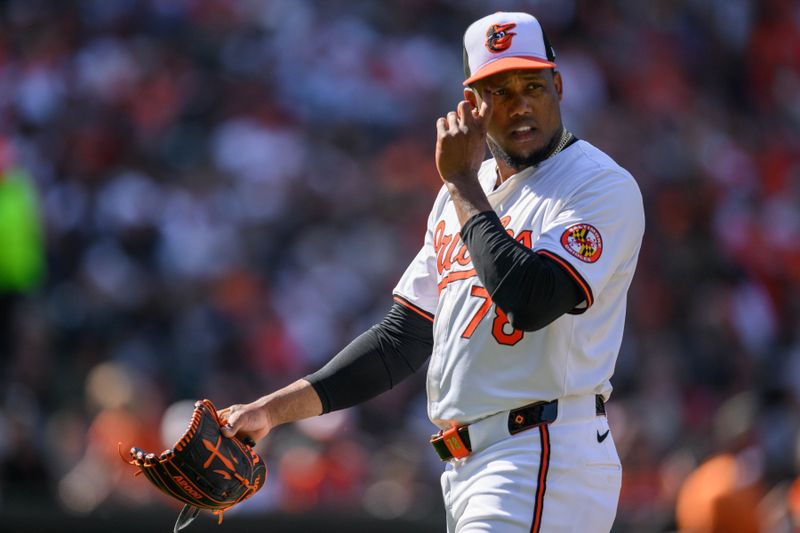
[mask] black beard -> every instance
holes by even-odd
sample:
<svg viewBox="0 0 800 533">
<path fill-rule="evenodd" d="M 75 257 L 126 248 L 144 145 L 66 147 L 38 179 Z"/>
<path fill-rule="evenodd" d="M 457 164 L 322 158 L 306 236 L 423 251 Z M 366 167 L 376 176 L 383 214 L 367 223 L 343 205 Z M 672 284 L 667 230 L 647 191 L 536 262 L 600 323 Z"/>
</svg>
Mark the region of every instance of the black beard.
<svg viewBox="0 0 800 533">
<path fill-rule="evenodd" d="M 547 158 L 555 148 L 561 138 L 563 127 L 557 133 L 545 147 L 527 156 L 521 156 L 510 154 L 503 149 L 491 138 L 487 137 L 487 142 L 490 151 L 495 159 L 500 159 L 507 165 L 518 172 L 526 168 L 536 165 Z"/>
</svg>

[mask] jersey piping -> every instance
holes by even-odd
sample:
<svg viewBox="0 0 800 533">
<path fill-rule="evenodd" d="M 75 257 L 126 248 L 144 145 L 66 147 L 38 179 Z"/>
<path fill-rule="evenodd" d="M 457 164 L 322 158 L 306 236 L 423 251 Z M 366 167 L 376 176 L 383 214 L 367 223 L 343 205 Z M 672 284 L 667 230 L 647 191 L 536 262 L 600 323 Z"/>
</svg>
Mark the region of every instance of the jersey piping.
<svg viewBox="0 0 800 533">
<path fill-rule="evenodd" d="M 584 294 L 587 304 L 585 308 L 576 308 L 570 312 L 579 314 L 585 312 L 594 302 L 593 294 L 590 286 L 571 264 L 557 255 L 547 250 L 536 250 L 536 253 L 543 255 L 553 260 L 573 278 L 579 286 Z"/>
<path fill-rule="evenodd" d="M 428 312 L 413 304 L 407 300 L 396 294 L 393 296 L 393 300 L 397 303 L 407 308 L 413 312 L 432 322 L 434 321 L 434 315 Z"/>
</svg>

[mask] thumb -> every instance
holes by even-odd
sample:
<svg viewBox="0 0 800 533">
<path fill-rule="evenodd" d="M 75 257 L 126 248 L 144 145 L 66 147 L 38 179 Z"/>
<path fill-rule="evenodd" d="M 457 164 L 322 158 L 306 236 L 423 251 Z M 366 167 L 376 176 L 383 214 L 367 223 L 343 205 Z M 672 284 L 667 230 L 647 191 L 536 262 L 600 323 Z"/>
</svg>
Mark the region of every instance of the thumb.
<svg viewBox="0 0 800 533">
<path fill-rule="evenodd" d="M 235 412 L 228 419 L 227 424 L 221 427 L 221 433 L 226 437 L 231 438 L 235 436 L 241 426 L 241 416 L 239 412 Z"/>
</svg>

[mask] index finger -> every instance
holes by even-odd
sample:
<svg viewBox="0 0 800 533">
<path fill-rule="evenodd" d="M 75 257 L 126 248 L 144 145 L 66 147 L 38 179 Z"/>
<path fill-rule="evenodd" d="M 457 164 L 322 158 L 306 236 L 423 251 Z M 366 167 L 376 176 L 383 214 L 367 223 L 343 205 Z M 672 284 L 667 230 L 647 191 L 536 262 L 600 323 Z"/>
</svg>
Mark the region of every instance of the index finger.
<svg viewBox="0 0 800 533">
<path fill-rule="evenodd" d="M 481 104 L 478 110 L 478 117 L 485 120 L 489 116 L 491 115 L 492 107 L 492 98 L 491 91 L 487 88 L 483 88 L 481 92 Z"/>
<path fill-rule="evenodd" d="M 457 113 L 459 121 L 459 124 L 463 124 L 467 121 L 471 114 L 470 103 L 466 100 L 461 100 L 457 106 Z"/>
</svg>

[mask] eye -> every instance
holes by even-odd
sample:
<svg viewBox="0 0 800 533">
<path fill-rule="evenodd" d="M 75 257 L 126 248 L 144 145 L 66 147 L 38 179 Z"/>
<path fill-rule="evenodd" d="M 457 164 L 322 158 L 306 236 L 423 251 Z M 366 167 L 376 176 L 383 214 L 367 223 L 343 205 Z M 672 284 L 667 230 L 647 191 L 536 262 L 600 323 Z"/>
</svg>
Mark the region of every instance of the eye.
<svg viewBox="0 0 800 533">
<path fill-rule="evenodd" d="M 506 94 L 506 89 L 504 88 L 497 88 L 499 89 L 494 89 L 490 92 L 494 96 L 505 96 Z"/>
<path fill-rule="evenodd" d="M 532 83 L 528 84 L 528 89 L 531 90 L 539 90 L 544 88 L 544 85 L 539 83 Z"/>
</svg>

